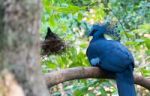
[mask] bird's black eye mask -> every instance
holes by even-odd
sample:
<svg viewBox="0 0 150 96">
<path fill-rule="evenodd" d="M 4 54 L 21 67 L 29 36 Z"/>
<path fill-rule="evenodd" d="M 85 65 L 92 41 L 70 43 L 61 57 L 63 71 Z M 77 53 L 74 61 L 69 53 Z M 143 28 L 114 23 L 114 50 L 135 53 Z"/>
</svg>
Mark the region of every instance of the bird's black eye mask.
<svg viewBox="0 0 150 96">
<path fill-rule="evenodd" d="M 89 36 L 93 36 L 98 30 L 94 29 L 95 30 L 91 30 L 91 33 L 90 31 Z"/>
<path fill-rule="evenodd" d="M 95 29 L 91 32 L 94 34 L 97 30 Z"/>
</svg>

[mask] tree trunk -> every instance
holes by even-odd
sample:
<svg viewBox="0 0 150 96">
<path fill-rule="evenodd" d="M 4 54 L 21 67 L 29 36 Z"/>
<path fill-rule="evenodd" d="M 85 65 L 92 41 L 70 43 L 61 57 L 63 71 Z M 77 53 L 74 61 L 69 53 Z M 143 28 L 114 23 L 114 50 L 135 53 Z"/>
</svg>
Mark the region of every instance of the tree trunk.
<svg viewBox="0 0 150 96">
<path fill-rule="evenodd" d="M 39 61 L 40 63 L 40 45 L 38 31 L 39 33 L 40 15 L 40 11 L 41 6 L 40 4 L 40 0 L 0 0 L 0 96 L 48 96 L 48 93 L 45 81 L 42 76 L 42 72 L 41 71 Z"/>
</svg>

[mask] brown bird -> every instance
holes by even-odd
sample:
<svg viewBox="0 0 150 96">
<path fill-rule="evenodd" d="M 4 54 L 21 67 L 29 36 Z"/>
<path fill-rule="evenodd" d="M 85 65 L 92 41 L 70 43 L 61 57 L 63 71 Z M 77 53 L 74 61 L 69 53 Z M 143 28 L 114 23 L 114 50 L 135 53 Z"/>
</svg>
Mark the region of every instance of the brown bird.
<svg viewBox="0 0 150 96">
<path fill-rule="evenodd" d="M 45 39 L 42 43 L 41 45 L 42 49 L 42 53 L 40 54 L 44 55 L 48 55 L 47 56 L 52 54 L 56 54 L 60 53 L 65 50 L 66 46 L 65 42 L 63 40 L 56 35 L 58 34 L 53 33 L 50 28 L 49 26 L 47 29 L 47 33 L 45 37 Z"/>
</svg>

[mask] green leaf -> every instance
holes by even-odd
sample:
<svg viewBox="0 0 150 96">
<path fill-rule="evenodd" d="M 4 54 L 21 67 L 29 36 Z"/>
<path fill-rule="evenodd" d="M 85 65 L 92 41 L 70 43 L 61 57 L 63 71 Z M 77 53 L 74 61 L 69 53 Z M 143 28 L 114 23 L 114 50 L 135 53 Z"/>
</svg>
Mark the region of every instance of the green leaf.
<svg viewBox="0 0 150 96">
<path fill-rule="evenodd" d="M 80 13 L 78 15 L 78 21 L 81 21 L 83 17 L 83 15 L 84 14 Z"/>
<path fill-rule="evenodd" d="M 150 39 L 148 38 L 146 39 L 145 39 L 144 43 L 145 43 L 147 48 L 150 49 Z"/>
<path fill-rule="evenodd" d="M 141 68 L 141 71 L 144 76 L 150 76 L 150 70 L 148 68 L 148 70 L 144 68 Z"/>
<path fill-rule="evenodd" d="M 84 96 L 84 93 L 85 95 L 88 91 L 88 87 L 85 86 L 81 88 L 76 90 L 73 92 L 73 96 Z"/>
</svg>

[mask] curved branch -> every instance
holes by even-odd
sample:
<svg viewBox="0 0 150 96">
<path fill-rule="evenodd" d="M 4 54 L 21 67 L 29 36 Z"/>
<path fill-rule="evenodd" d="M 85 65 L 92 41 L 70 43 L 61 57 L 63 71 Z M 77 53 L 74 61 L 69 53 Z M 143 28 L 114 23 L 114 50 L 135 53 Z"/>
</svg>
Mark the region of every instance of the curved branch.
<svg viewBox="0 0 150 96">
<path fill-rule="evenodd" d="M 109 75 L 105 73 L 100 69 L 96 67 L 76 67 L 74 68 L 64 69 L 56 71 L 51 72 L 45 75 L 46 82 L 49 88 L 50 87 L 51 87 L 58 84 L 66 81 L 78 79 L 93 78 L 109 79 L 114 79 L 114 77 Z M 148 79 L 138 75 L 134 75 L 134 78 L 135 84 L 142 86 L 148 89 L 149 91 L 150 89 L 150 79 Z"/>
</svg>

